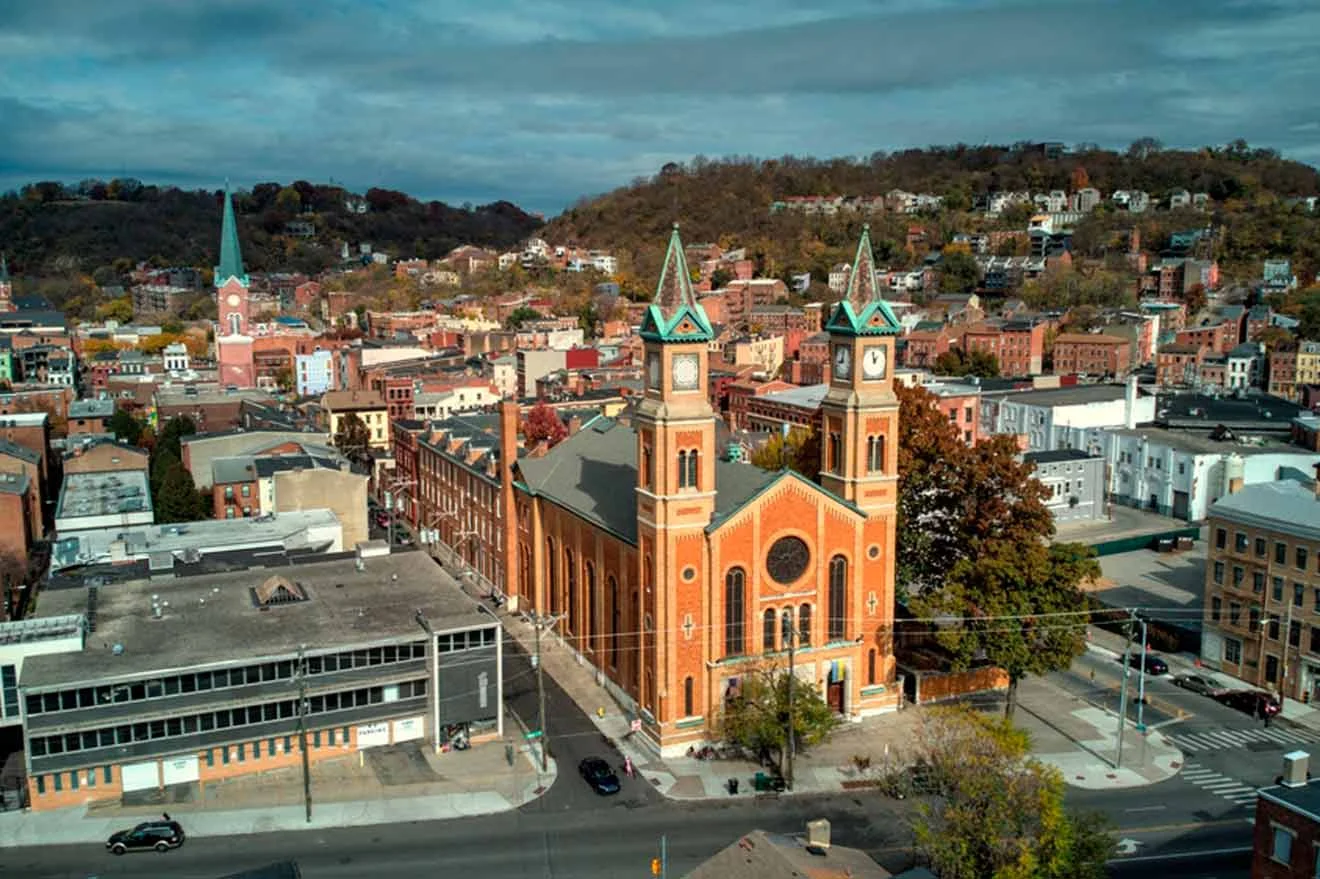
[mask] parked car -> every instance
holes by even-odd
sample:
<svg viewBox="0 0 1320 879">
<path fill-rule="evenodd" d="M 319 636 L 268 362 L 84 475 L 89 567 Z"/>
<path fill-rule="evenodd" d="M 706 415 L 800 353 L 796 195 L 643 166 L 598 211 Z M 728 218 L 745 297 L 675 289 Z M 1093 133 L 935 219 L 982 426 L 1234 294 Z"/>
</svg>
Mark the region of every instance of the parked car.
<svg viewBox="0 0 1320 879">
<path fill-rule="evenodd" d="M 114 833 L 106 842 L 106 848 L 115 855 L 122 855 L 130 851 L 154 850 L 163 853 L 182 845 L 185 839 L 185 834 L 180 824 L 172 820 L 161 820 L 141 823 L 129 830 L 125 830 Z"/>
<path fill-rule="evenodd" d="M 1271 717 L 1278 714 L 1282 708 L 1278 699 L 1272 694 L 1257 690 L 1237 690 L 1235 691 L 1225 691 L 1214 697 L 1223 704 L 1258 718 Z"/>
<path fill-rule="evenodd" d="M 598 795 L 610 795 L 618 793 L 620 789 L 619 779 L 610 768 L 606 761 L 598 757 L 587 757 L 580 762 L 579 769 L 582 777 Z"/>
<path fill-rule="evenodd" d="M 1145 672 L 1149 675 L 1163 675 L 1169 673 L 1169 667 L 1166 661 L 1157 655 L 1147 652 L 1145 656 Z M 1129 656 L 1128 663 L 1132 668 L 1142 668 L 1143 653 L 1136 651 Z M 1118 660 L 1122 662 L 1122 656 Z"/>
<path fill-rule="evenodd" d="M 1207 677 L 1193 674 L 1177 675 L 1172 678 L 1172 683 L 1191 692 L 1213 697 L 1225 692 L 1226 688 Z"/>
</svg>

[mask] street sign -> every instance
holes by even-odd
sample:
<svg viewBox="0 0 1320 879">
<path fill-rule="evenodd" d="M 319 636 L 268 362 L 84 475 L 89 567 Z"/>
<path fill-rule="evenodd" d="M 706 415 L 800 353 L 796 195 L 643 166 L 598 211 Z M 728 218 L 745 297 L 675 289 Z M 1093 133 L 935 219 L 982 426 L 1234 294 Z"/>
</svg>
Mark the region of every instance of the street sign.
<svg viewBox="0 0 1320 879">
<path fill-rule="evenodd" d="M 541 730 L 533 730 L 535 731 L 530 731 L 525 734 L 525 739 L 531 740 L 534 739 L 539 738 L 543 735 Z"/>
</svg>

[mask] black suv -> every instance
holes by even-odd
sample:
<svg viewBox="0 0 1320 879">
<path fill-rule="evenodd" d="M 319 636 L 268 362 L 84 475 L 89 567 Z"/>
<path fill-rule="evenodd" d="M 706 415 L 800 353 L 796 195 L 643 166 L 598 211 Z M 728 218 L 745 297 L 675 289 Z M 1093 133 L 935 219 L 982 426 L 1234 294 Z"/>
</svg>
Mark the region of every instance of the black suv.
<svg viewBox="0 0 1320 879">
<path fill-rule="evenodd" d="M 129 851 L 139 851 L 152 849 L 162 853 L 182 845 L 186 836 L 179 823 L 171 820 L 159 820 L 142 823 L 131 829 L 117 832 L 106 841 L 106 848 L 116 855 L 121 855 Z"/>
</svg>

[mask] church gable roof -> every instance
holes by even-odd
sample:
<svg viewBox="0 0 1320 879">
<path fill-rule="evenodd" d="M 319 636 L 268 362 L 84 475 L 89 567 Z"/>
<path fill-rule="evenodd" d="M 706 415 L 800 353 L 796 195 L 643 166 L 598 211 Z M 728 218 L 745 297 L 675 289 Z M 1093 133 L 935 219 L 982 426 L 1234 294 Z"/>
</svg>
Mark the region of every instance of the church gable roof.
<svg viewBox="0 0 1320 879">
<path fill-rule="evenodd" d="M 759 480 L 753 488 L 753 477 L 745 475 L 743 484 L 749 488 L 737 501 L 722 509 L 717 502 L 716 517 L 706 529 L 707 533 L 712 533 L 733 522 L 737 515 L 782 486 L 799 485 L 859 516 L 864 518 L 866 514 L 856 506 L 794 470 L 766 471 L 751 465 L 728 465 L 743 471 L 748 470 L 759 475 Z"/>
<path fill-rule="evenodd" d="M 598 418 L 539 458 L 520 458 L 517 465 L 523 484 L 529 491 L 566 509 L 614 534 L 631 545 L 637 545 L 637 511 L 635 494 L 637 442 L 635 430 L 612 419 Z M 717 520 L 735 512 L 779 475 L 746 464 L 715 461 L 716 490 L 715 515 Z"/>
</svg>

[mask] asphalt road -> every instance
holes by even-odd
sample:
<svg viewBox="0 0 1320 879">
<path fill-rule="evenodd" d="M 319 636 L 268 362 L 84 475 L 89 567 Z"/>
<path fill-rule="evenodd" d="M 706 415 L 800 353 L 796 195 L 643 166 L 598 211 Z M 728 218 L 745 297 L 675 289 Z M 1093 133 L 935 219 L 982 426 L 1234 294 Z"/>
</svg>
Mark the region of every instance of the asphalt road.
<svg viewBox="0 0 1320 879">
<path fill-rule="evenodd" d="M 436 876 L 439 871 L 489 879 L 646 877 L 663 837 L 667 838 L 671 876 L 680 876 L 749 830 L 800 831 L 811 818 L 829 817 L 836 842 L 865 849 L 895 872 L 908 866 L 910 835 L 900 804 L 875 794 L 682 804 L 665 801 L 641 779 L 626 779 L 619 797 L 598 798 L 576 776 L 576 763 L 586 755 L 602 756 L 617 765 L 622 759 L 564 692 L 546 676 L 549 746 L 561 765 L 560 779 L 545 796 L 514 813 L 475 819 L 208 839 L 194 838 L 175 852 L 111 857 L 98 846 L 16 849 L 0 855 L 0 876 L 73 878 L 129 876 L 209 879 L 283 860 L 296 859 L 306 879 L 348 879 L 387 869 L 390 879 Z M 1248 874 L 1252 811 L 1180 775 L 1158 785 L 1118 792 L 1069 791 L 1070 806 L 1103 813 L 1123 844 L 1111 872 L 1115 878 L 1158 875 L 1183 879 L 1228 879 Z M 1258 721 L 1161 680 L 1150 680 L 1146 723 L 1171 735 L 1234 731 L 1250 735 L 1262 728 Z M 1271 784 L 1289 747 L 1262 742 L 1260 747 L 1224 747 L 1189 753 L 1188 761 L 1248 786 Z M 1089 656 L 1054 681 L 1103 705 L 1123 674 L 1119 663 Z M 511 684 L 507 695 L 514 710 L 535 729 L 536 689 L 526 655 L 510 650 Z M 1273 728 L 1289 729 L 1285 720 Z"/>
</svg>

